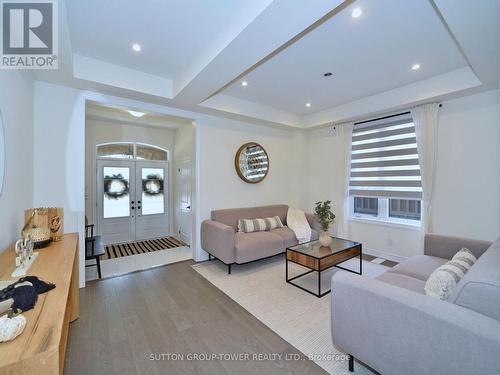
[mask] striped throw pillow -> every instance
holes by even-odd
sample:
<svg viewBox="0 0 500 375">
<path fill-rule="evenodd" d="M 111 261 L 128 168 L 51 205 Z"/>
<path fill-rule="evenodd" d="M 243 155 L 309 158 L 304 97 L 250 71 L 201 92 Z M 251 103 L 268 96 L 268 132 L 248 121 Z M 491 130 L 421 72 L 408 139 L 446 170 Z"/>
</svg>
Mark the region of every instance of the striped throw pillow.
<svg viewBox="0 0 500 375">
<path fill-rule="evenodd" d="M 248 233 L 260 231 L 268 231 L 277 228 L 284 227 L 278 215 L 273 217 L 252 219 L 240 219 L 238 222 L 238 232 Z"/>
<path fill-rule="evenodd" d="M 476 257 L 467 249 L 463 248 L 449 261 L 435 270 L 429 277 L 424 288 L 426 295 L 436 299 L 447 300 L 460 280 L 476 261 Z"/>
</svg>

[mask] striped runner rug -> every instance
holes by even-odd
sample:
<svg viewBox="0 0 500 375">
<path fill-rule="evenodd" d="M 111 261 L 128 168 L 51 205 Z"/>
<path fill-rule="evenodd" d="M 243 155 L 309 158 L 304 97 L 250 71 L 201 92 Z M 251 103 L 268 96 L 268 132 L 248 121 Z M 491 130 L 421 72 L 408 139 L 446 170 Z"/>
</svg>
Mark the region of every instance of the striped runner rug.
<svg viewBox="0 0 500 375">
<path fill-rule="evenodd" d="M 115 258 L 128 256 L 168 249 L 185 246 L 187 245 L 174 237 L 165 237 L 157 239 L 146 240 L 128 243 L 112 244 L 105 246 L 105 253 L 100 260 L 112 259 Z"/>
</svg>

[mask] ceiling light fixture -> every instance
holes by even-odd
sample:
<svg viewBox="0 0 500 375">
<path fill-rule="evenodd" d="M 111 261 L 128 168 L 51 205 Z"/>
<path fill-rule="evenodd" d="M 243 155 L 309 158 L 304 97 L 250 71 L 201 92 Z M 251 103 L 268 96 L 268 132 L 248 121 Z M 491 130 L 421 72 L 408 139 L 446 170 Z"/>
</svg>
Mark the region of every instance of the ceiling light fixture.
<svg viewBox="0 0 500 375">
<path fill-rule="evenodd" d="M 245 87 L 248 85 L 248 82 L 246 81 L 242 81 L 241 84 L 244 88 Z"/>
<path fill-rule="evenodd" d="M 141 45 L 137 43 L 134 43 L 132 46 L 132 50 L 136 52 L 140 52 L 142 49 Z"/>
<path fill-rule="evenodd" d="M 416 64 L 412 65 L 411 69 L 415 71 L 420 69 L 420 64 Z"/>
<path fill-rule="evenodd" d="M 304 105 L 309 108 L 310 106 L 311 108 L 311 102 L 310 104 L 309 102 Z"/>
<path fill-rule="evenodd" d="M 146 114 L 143 112 L 128 110 L 129 114 L 130 114 L 135 117 L 139 118 L 144 116 Z"/>
<path fill-rule="evenodd" d="M 354 9 L 351 14 L 352 18 L 359 18 L 362 14 L 362 9 L 358 7 Z"/>
</svg>

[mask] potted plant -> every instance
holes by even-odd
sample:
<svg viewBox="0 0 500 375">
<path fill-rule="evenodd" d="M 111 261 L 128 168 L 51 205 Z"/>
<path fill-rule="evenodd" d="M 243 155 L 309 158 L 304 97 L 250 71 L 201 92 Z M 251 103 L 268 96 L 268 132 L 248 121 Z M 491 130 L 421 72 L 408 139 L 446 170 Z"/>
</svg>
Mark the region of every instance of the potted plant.
<svg viewBox="0 0 500 375">
<path fill-rule="evenodd" d="M 320 201 L 315 203 L 316 207 L 315 208 L 315 216 L 317 220 L 320 225 L 320 229 L 321 229 L 319 237 L 319 241 L 322 246 L 329 246 L 332 240 L 329 234 L 329 230 L 330 224 L 335 220 L 335 214 L 331 210 L 331 202 L 332 201 L 328 200 L 323 202 Z"/>
</svg>

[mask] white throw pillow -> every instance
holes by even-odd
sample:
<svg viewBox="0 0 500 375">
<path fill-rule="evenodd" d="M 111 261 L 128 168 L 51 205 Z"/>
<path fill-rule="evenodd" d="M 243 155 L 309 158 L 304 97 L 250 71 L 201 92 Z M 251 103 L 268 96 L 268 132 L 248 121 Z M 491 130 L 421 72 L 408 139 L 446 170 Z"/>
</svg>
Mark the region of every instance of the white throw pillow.
<svg viewBox="0 0 500 375">
<path fill-rule="evenodd" d="M 448 299 L 451 294 L 458 283 L 468 270 L 470 269 L 477 259 L 468 249 L 462 248 L 450 261 L 439 267 L 431 274 L 426 282 L 424 290 L 427 295 L 433 298 L 444 300 Z"/>
<path fill-rule="evenodd" d="M 262 231 L 268 231 L 274 229 L 284 227 L 278 215 L 273 217 L 252 219 L 238 219 L 238 232 L 248 233 Z"/>
</svg>

